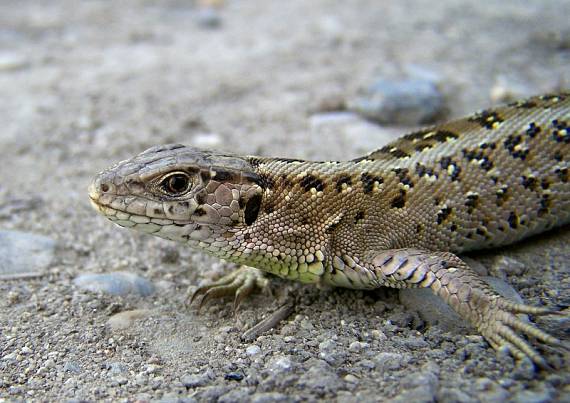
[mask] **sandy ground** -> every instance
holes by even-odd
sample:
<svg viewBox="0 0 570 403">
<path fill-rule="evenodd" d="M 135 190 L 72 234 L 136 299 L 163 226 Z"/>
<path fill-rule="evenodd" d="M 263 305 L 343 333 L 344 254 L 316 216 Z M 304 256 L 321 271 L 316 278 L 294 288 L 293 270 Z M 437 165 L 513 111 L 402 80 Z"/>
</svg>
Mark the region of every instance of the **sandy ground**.
<svg viewBox="0 0 570 403">
<path fill-rule="evenodd" d="M 379 146 L 409 128 L 376 126 L 354 115 L 323 112 L 343 103 L 380 77 L 396 79 L 423 72 L 437 81 L 453 117 L 493 104 L 502 94 L 524 96 L 570 86 L 570 2 L 566 1 L 359 1 L 227 1 L 211 12 L 189 1 L 3 1 L 0 7 L 0 228 L 47 236 L 56 242 L 53 262 L 37 277 L 0 282 L 0 400 L 101 401 L 314 401 L 319 400 L 362 401 L 570 401 L 569 361 L 553 351 L 548 353 L 558 370 L 537 373 L 505 356 L 497 356 L 475 332 L 467 335 L 430 324 L 401 304 L 396 291 L 357 292 L 304 286 L 275 279 L 274 296 L 259 295 L 244 304 L 236 319 L 225 300 L 207 306 L 200 315 L 184 306 L 186 289 L 220 276 L 232 267 L 184 247 L 117 228 L 90 209 L 85 189 L 95 172 L 158 143 L 177 142 L 253 154 L 322 159 L 347 159 Z M 570 304 L 570 231 L 561 230 L 506 249 L 473 256 L 495 275 L 503 275 L 529 304 Z M 127 271 L 150 281 L 157 290 L 150 296 L 93 293 L 79 288 L 72 281 L 82 273 Z M 277 328 L 251 341 L 241 341 L 243 331 L 270 314 L 290 298 L 295 298 L 295 312 Z M 568 322 L 545 318 L 538 323 L 559 337 L 568 338 Z"/>
</svg>

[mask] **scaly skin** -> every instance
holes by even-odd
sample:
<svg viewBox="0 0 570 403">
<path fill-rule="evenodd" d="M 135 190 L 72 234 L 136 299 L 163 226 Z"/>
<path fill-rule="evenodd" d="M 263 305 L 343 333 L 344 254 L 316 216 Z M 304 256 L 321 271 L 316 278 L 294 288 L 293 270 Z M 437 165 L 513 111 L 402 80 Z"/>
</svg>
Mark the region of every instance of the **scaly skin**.
<svg viewBox="0 0 570 403">
<path fill-rule="evenodd" d="M 517 317 L 518 313 L 545 314 L 549 309 L 511 303 L 497 295 L 455 253 L 504 245 L 570 222 L 570 185 L 568 181 L 568 162 L 570 155 L 570 93 L 537 97 L 409 134 L 387 146 L 355 160 L 316 162 L 215 153 L 181 145 L 168 145 L 154 147 L 99 174 L 90 187 L 90 197 L 95 208 L 117 224 L 169 239 L 184 242 L 224 259 L 263 270 L 285 278 L 362 289 L 382 287 L 429 287 L 482 333 L 493 347 L 507 346 L 516 358 L 528 357 L 539 366 L 546 366 L 544 359 L 520 334 L 531 336 L 547 344 L 558 345 L 558 340 Z M 211 296 L 233 291 L 244 294 L 259 280 L 247 275 L 252 269 L 246 269 L 198 292 Z"/>
</svg>

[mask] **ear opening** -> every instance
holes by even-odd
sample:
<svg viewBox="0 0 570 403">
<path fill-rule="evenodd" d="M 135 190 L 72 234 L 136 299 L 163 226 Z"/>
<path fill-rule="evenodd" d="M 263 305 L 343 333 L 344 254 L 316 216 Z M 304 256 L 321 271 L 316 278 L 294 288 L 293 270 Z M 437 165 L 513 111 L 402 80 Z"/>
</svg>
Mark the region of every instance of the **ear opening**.
<svg viewBox="0 0 570 403">
<path fill-rule="evenodd" d="M 262 201 L 262 193 L 257 193 L 250 197 L 247 201 L 245 207 L 244 213 L 245 219 L 245 223 L 249 226 L 253 224 L 257 218 L 261 207 Z"/>
</svg>

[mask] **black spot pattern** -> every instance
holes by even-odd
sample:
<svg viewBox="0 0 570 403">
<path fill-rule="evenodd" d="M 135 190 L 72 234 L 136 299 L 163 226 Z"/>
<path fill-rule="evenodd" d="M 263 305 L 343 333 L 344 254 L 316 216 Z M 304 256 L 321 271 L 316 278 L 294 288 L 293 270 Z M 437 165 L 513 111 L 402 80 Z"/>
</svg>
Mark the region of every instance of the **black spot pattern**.
<svg viewBox="0 0 570 403">
<path fill-rule="evenodd" d="M 359 157 L 352 160 L 351 161 L 351 162 L 356 163 L 358 163 L 362 161 L 373 161 L 374 159 L 367 155 L 365 156 Z"/>
<path fill-rule="evenodd" d="M 364 219 L 364 212 L 361 211 L 357 213 L 354 218 L 354 223 L 357 224 Z"/>
<path fill-rule="evenodd" d="M 443 207 L 437 214 L 437 224 L 441 224 L 450 216 L 452 212 L 452 208 L 448 207 Z"/>
<path fill-rule="evenodd" d="M 558 168 L 553 172 L 556 174 L 560 181 L 564 182 L 562 183 L 567 183 L 568 181 L 568 168 Z"/>
<path fill-rule="evenodd" d="M 294 163 L 301 163 L 306 161 L 298 159 L 290 158 L 275 158 L 276 161 L 282 162 L 287 164 Z"/>
<path fill-rule="evenodd" d="M 509 197 L 508 192 L 508 188 L 507 186 L 503 186 L 497 190 L 496 193 L 497 200 L 496 201 L 497 206 L 501 206 L 507 201 Z"/>
<path fill-rule="evenodd" d="M 478 124 L 487 129 L 490 130 L 494 128 L 495 123 L 499 124 L 503 122 L 504 120 L 497 112 L 493 111 L 483 111 L 478 114 L 468 119 L 469 121 L 478 123 Z"/>
<path fill-rule="evenodd" d="M 307 192 L 314 188 L 318 191 L 323 191 L 324 189 L 324 184 L 322 180 L 312 175 L 306 175 L 300 180 L 299 185 Z"/>
<path fill-rule="evenodd" d="M 451 157 L 444 157 L 440 160 L 440 164 L 443 169 L 447 171 L 450 166 L 452 166 L 453 170 L 450 176 L 451 181 L 457 181 L 461 172 L 461 167 L 457 165 L 457 163 L 453 161 Z"/>
<path fill-rule="evenodd" d="M 428 143 L 423 143 L 415 146 L 414 149 L 419 152 L 421 152 L 427 149 L 429 149 L 433 147 L 433 145 Z"/>
<path fill-rule="evenodd" d="M 374 187 L 375 182 L 378 182 L 378 184 L 382 184 L 384 179 L 378 176 L 374 176 L 367 172 L 363 172 L 361 176 L 361 181 L 363 185 L 364 193 L 368 194 L 372 192 Z"/>
<path fill-rule="evenodd" d="M 519 218 L 517 214 L 513 211 L 512 213 L 511 211 L 507 220 L 509 225 L 512 229 L 517 229 L 519 225 Z"/>
<path fill-rule="evenodd" d="M 425 130 L 417 131 L 404 136 L 402 137 L 405 139 L 411 141 L 431 140 L 443 143 L 449 140 L 453 140 L 458 139 L 459 135 L 451 131 L 447 130 L 439 130 L 427 129 Z"/>
<path fill-rule="evenodd" d="M 409 175 L 409 170 L 406 168 L 394 168 L 393 171 L 398 177 L 400 182 L 404 185 L 408 185 L 410 188 L 414 186 L 413 182 Z"/>
<path fill-rule="evenodd" d="M 488 142 L 484 142 L 480 144 L 480 148 L 484 150 L 489 149 L 493 150 L 496 149 L 496 144 L 495 142 L 491 142 L 487 143 Z"/>
<path fill-rule="evenodd" d="M 468 194 L 466 200 L 465 205 L 468 209 L 468 213 L 471 214 L 474 210 L 474 209 L 478 207 L 479 201 L 479 195 L 477 194 Z"/>
<path fill-rule="evenodd" d="M 528 129 L 526 130 L 526 134 L 531 138 L 533 138 L 538 134 L 541 132 L 541 128 L 538 126 L 537 126 L 535 122 L 531 122 L 533 123 L 530 123 Z"/>
<path fill-rule="evenodd" d="M 552 135 L 553 138 L 556 142 L 568 144 L 570 143 L 570 127 L 567 122 L 558 120 L 553 120 L 552 125 L 554 128 Z"/>
<path fill-rule="evenodd" d="M 401 208 L 405 207 L 406 201 L 406 193 L 404 190 L 400 190 L 400 194 L 393 199 L 391 203 L 391 207 L 394 208 Z"/>
<path fill-rule="evenodd" d="M 543 194 L 540 203 L 540 207 L 537 213 L 539 217 L 542 217 L 550 212 L 551 204 L 550 195 L 546 194 Z"/>
<path fill-rule="evenodd" d="M 434 171 L 432 168 L 429 168 L 420 163 L 416 163 L 416 174 L 421 177 L 424 176 L 435 176 L 436 179 L 438 176 Z"/>
<path fill-rule="evenodd" d="M 529 152 L 529 149 L 522 149 L 516 146 L 521 145 L 523 140 L 521 135 L 509 135 L 503 144 L 509 153 L 513 158 L 520 158 L 521 160 L 525 160 Z"/>
<path fill-rule="evenodd" d="M 389 153 L 391 155 L 397 158 L 406 158 L 410 157 L 410 154 L 398 148 L 389 145 L 380 149 L 381 152 Z"/>
<path fill-rule="evenodd" d="M 336 191 L 340 193 L 342 191 L 343 185 L 344 184 L 348 185 L 349 187 L 352 183 L 351 177 L 348 175 L 341 175 L 336 179 L 336 183 L 335 187 Z"/>
<path fill-rule="evenodd" d="M 521 177 L 521 182 L 522 186 L 529 190 L 534 191 L 536 191 L 538 186 L 538 180 L 534 177 L 528 176 L 530 177 L 524 176 Z"/>
</svg>

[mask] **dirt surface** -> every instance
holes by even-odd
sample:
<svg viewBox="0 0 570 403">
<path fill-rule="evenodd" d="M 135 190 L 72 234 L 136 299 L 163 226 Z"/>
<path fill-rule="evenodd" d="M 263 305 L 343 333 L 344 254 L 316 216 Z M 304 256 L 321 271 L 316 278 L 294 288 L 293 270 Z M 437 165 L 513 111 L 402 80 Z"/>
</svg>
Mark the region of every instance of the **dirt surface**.
<svg viewBox="0 0 570 403">
<path fill-rule="evenodd" d="M 89 206 L 86 189 L 93 174 L 154 144 L 178 142 L 242 153 L 320 159 L 349 159 L 380 145 L 409 128 L 377 126 L 347 112 L 333 112 L 378 78 L 397 79 L 420 74 L 436 81 L 452 116 L 459 116 L 513 96 L 524 96 L 570 86 L 569 1 L 375 1 L 210 1 L 212 9 L 187 1 L 1 1 L 0 5 L 0 229 L 42 235 L 56 241 L 53 261 L 44 271 L 35 266 L 15 280 L 9 272 L 0 282 L 0 400 L 101 401 L 315 401 L 319 399 L 362 402 L 392 399 L 399 401 L 570 401 L 570 374 L 567 355 L 547 351 L 557 371 L 536 373 L 525 362 L 518 366 L 506 355 L 497 354 L 477 335 L 443 330 L 402 305 L 395 290 L 366 292 L 310 287 L 274 279 L 273 296 L 260 294 L 244 303 L 236 319 L 228 301 L 218 301 L 197 312 L 184 306 L 186 289 L 220 276 L 232 267 L 180 245 L 123 230 L 97 215 Z M 570 232 L 563 229 L 503 250 L 472 256 L 496 276 L 503 275 L 529 304 L 570 304 Z M 154 294 L 89 292 L 73 282 L 84 273 L 110 273 L 126 271 L 151 282 Z M 295 311 L 275 329 L 251 341 L 241 341 L 242 333 L 294 297 Z M 561 338 L 568 338 L 568 325 L 563 319 L 537 319 L 540 326 Z"/>
</svg>

